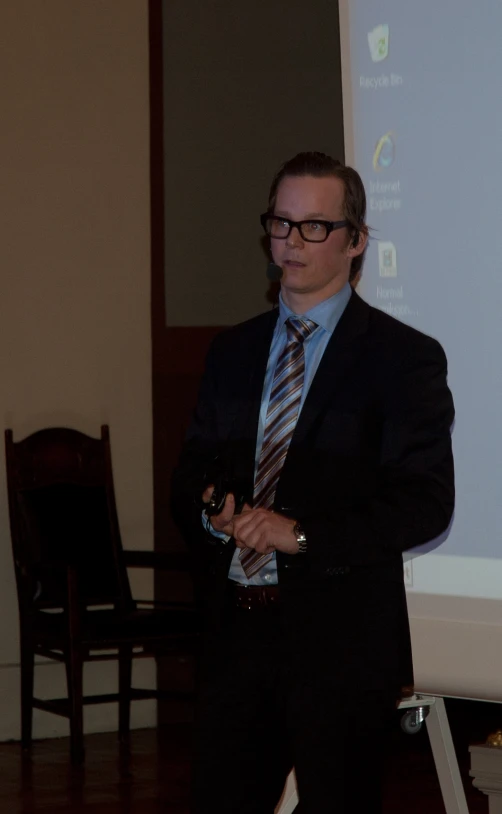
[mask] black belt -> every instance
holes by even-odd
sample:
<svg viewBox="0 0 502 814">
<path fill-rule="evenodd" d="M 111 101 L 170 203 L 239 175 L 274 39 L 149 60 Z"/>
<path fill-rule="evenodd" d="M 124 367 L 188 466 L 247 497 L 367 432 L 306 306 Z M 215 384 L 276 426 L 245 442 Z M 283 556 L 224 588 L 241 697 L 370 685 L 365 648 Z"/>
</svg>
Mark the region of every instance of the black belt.
<svg viewBox="0 0 502 814">
<path fill-rule="evenodd" d="M 278 607 L 280 603 L 280 591 L 278 585 L 262 586 L 246 586 L 230 581 L 229 584 L 230 588 L 232 605 L 237 608 L 248 611 L 261 610 L 261 611 Z"/>
</svg>

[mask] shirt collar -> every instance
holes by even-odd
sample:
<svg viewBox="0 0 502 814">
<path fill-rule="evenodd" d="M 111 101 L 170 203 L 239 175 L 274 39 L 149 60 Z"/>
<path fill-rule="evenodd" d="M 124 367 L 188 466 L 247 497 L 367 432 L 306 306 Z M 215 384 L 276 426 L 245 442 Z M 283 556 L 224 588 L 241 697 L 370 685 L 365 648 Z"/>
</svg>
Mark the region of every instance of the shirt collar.
<svg viewBox="0 0 502 814">
<path fill-rule="evenodd" d="M 314 321 L 326 331 L 331 334 L 333 333 L 343 312 L 351 297 L 352 289 L 348 281 L 343 288 L 334 295 L 318 304 L 303 314 L 294 314 L 283 301 L 282 292 L 279 296 L 279 309 L 278 328 L 281 329 L 288 318 L 294 316 L 299 316 L 306 317 Z"/>
</svg>

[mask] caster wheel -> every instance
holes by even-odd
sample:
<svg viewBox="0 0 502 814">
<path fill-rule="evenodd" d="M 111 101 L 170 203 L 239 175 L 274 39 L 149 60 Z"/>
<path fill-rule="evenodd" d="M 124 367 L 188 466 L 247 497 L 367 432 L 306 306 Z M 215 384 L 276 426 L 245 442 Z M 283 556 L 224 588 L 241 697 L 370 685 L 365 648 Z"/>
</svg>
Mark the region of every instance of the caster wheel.
<svg viewBox="0 0 502 814">
<path fill-rule="evenodd" d="M 423 725 L 423 717 L 419 714 L 417 710 L 410 710 L 403 715 L 400 722 L 401 728 L 405 733 L 410 735 L 417 734 L 421 729 Z"/>
</svg>

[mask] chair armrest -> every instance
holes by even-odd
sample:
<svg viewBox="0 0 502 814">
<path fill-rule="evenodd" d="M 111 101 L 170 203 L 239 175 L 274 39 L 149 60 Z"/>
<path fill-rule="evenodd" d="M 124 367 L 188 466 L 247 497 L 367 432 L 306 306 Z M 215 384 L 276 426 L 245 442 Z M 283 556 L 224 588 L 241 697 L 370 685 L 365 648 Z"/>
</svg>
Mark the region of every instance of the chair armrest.
<svg viewBox="0 0 502 814">
<path fill-rule="evenodd" d="M 190 613 L 194 613 L 198 610 L 195 601 L 184 601 L 154 600 L 138 599 L 140 600 L 135 600 L 135 604 L 138 609 L 145 608 L 172 610 L 183 610 Z"/>
<path fill-rule="evenodd" d="M 190 565 L 190 555 L 186 552 L 162 552 L 147 550 L 136 551 L 130 550 L 124 550 L 124 559 L 126 567 L 146 568 L 176 571 L 189 571 Z"/>
</svg>

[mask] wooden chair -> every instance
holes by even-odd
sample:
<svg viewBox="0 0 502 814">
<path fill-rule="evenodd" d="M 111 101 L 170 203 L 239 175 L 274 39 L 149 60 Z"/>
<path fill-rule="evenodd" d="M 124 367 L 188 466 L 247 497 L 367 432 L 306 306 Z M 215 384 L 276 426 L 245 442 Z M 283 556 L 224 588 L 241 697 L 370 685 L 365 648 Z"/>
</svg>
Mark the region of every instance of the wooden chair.
<svg viewBox="0 0 502 814">
<path fill-rule="evenodd" d="M 187 654 L 193 651 L 198 628 L 194 606 L 187 603 L 136 602 L 131 595 L 127 567 L 162 567 L 183 571 L 189 570 L 187 558 L 182 554 L 160 554 L 150 551 L 123 551 L 115 502 L 109 434 L 109 427 L 101 427 L 101 439 L 95 439 L 71 429 L 61 428 L 44 429 L 15 444 L 11 430 L 5 431 L 8 493 L 11 533 L 18 594 L 20 625 L 22 746 L 29 749 L 32 737 L 32 713 L 33 707 L 70 718 L 71 763 L 83 763 L 83 705 L 119 701 L 119 736 L 124 740 L 129 734 L 131 700 L 161 697 L 157 690 L 131 688 L 132 658 L 162 653 Z M 65 663 L 68 691 L 68 698 L 45 700 L 34 697 L 34 677 L 35 655 Z M 89 696 L 83 694 L 83 662 L 118 658 L 118 693 Z"/>
</svg>

